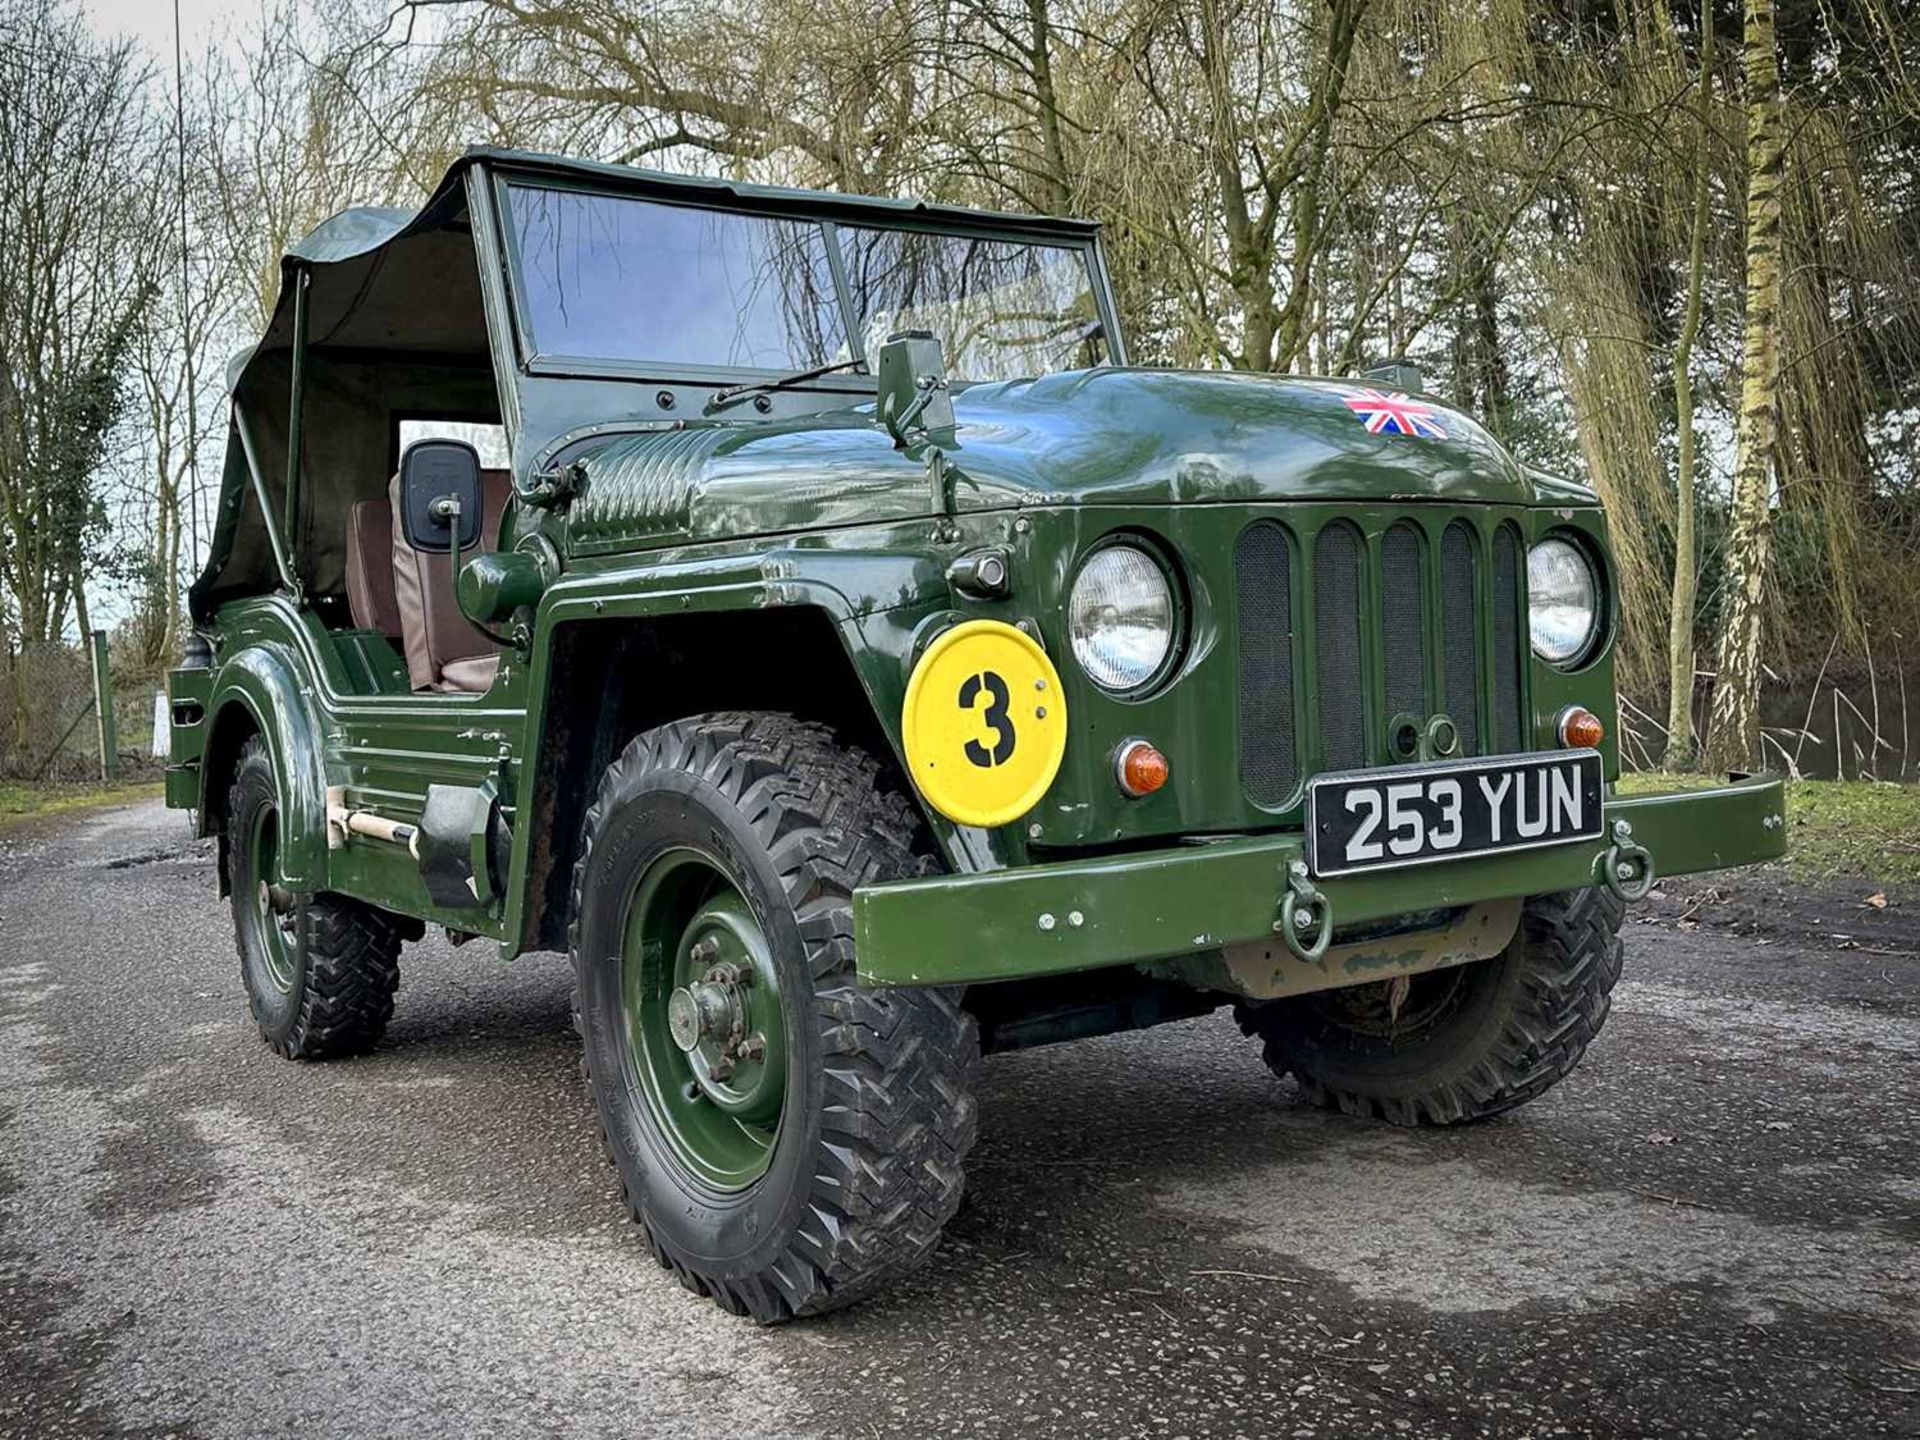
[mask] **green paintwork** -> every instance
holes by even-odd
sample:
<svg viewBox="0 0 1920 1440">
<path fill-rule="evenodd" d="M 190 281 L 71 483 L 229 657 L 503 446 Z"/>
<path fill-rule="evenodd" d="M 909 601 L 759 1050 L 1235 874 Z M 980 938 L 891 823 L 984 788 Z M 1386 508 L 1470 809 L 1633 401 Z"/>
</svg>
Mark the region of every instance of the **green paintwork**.
<svg viewBox="0 0 1920 1440">
<path fill-rule="evenodd" d="M 1024 868 L 985 875 L 939 877 L 866 888 L 855 898 L 856 936 L 863 981 L 872 985 L 969 983 L 1176 957 L 1270 939 L 1287 868 L 1304 853 L 1299 835 L 1289 834 Z M 1605 844 L 1590 842 L 1317 881 L 1337 925 L 1591 885 Z M 1608 800 L 1607 821 L 1626 818 L 1664 876 L 1774 859 L 1785 852 L 1784 783 L 1767 777 L 1712 790 Z"/>
<path fill-rule="evenodd" d="M 277 817 L 273 807 L 262 807 L 256 815 L 252 834 L 245 839 L 249 847 L 249 873 L 258 878 L 247 915 L 263 958 L 269 981 L 282 995 L 291 991 L 295 970 L 292 940 L 270 891 L 277 875 Z"/>
<path fill-rule="evenodd" d="M 1445 440 L 1368 434 L 1333 380 L 1111 367 L 952 390 L 952 423 L 894 433 L 876 417 L 876 377 L 838 373 L 705 414 L 712 393 L 766 372 L 554 364 L 529 354 L 499 220 L 497 187 L 510 175 L 824 220 L 851 219 L 1085 247 L 1114 356 L 1126 357 L 1093 226 L 693 181 L 501 152 L 475 152 L 455 167 L 422 214 L 332 222 L 288 263 L 291 286 L 259 348 L 235 367 L 242 394 L 258 396 L 312 309 L 316 357 L 371 273 L 368 257 L 458 219 L 470 232 L 515 488 L 496 553 L 467 564 L 459 588 L 468 612 L 516 636 L 487 695 L 412 694 L 394 642 L 345 625 L 344 609 L 293 567 L 316 550 L 262 468 L 244 407 L 237 405 L 213 552 L 194 594 L 194 616 L 216 644 L 212 668 L 179 670 L 168 800 L 214 825 L 222 798 L 207 783 L 249 729 L 265 735 L 280 792 L 279 868 L 291 892 L 335 891 L 495 941 L 511 957 L 541 935 L 537 820 L 583 797 L 542 792 L 571 737 L 554 711 L 566 643 L 595 626 L 802 608 L 823 616 L 887 745 L 900 754 L 900 707 L 915 658 L 941 629 L 968 618 L 999 618 L 1035 633 L 1061 671 L 1072 734 L 1057 781 L 1020 822 L 981 832 L 925 813 L 950 875 L 861 893 L 859 971 L 871 983 L 988 979 L 1183 955 L 1270 935 L 1282 867 L 1300 851 L 1301 797 L 1262 808 L 1241 787 L 1235 737 L 1234 541 L 1254 519 L 1279 519 L 1301 544 L 1334 520 L 1358 527 L 1375 573 L 1387 528 L 1410 521 L 1432 546 L 1450 522 L 1465 520 L 1480 546 L 1485 648 L 1493 535 L 1510 526 L 1524 544 L 1558 530 L 1607 555 L 1605 520 L 1590 491 L 1525 469 L 1472 419 L 1435 401 Z M 1094 688 L 1071 659 L 1064 610 L 1083 556 L 1122 532 L 1150 542 L 1177 573 L 1181 629 L 1177 662 L 1150 694 L 1120 699 Z M 437 908 L 404 848 L 356 839 L 329 849 L 324 818 L 330 788 L 351 808 L 415 823 L 430 784 L 493 789 L 511 837 L 503 885 L 476 909 Z M 1574 847 L 1327 883 L 1337 923 L 1588 883 L 1593 854 Z M 1615 801 L 1665 874 L 1778 854 L 1776 790 L 1751 786 L 1669 802 Z M 1577 671 L 1524 665 L 1525 749 L 1552 746 L 1556 714 L 1578 702 L 1615 728 L 1610 612 L 1606 640 Z M 1113 747 L 1139 734 L 1169 755 L 1173 782 L 1149 798 L 1126 800 L 1111 780 Z M 1001 599 L 970 598 L 948 579 L 955 560 L 989 546 L 1008 558 L 1011 590 Z M 1370 645 L 1364 702 L 1370 763 L 1388 764 L 1384 658 Z M 898 410 L 929 358 L 915 342 L 887 383 Z M 1297 733 L 1304 775 L 1320 753 L 1311 695 L 1300 695 Z M 1311 597 L 1295 590 L 1302 664 L 1312 661 Z M 236 596 L 232 568 L 248 545 L 257 577 Z M 594 684 L 665 687 L 672 677 L 608 675 Z M 345 513 L 316 518 L 312 479 L 300 495 L 309 523 L 346 523 Z M 311 456 L 326 438 L 311 424 L 290 446 Z M 1479 698 L 1483 735 L 1494 703 L 1490 675 Z M 1043 910 L 1062 917 L 1049 935 L 1033 925 Z M 1435 696 L 1441 646 L 1428 636 Z M 1611 737 L 1603 748 L 1607 776 L 1619 769 Z"/>
<path fill-rule="evenodd" d="M 786 1073 L 785 1021 L 778 976 L 767 941 L 744 898 L 712 859 L 694 850 L 675 849 L 660 856 L 644 872 L 631 899 L 622 952 L 622 994 L 633 1086 L 644 1097 L 679 1163 L 702 1184 L 721 1191 L 740 1190 L 764 1173 L 770 1160 L 784 1104 Z M 753 1059 L 735 1059 L 722 1071 L 727 1047 L 708 1034 L 689 1053 L 670 1034 L 670 996 L 700 985 L 716 964 L 733 965 L 749 978 L 732 990 L 745 1002 L 739 1007 L 742 1032 L 759 1038 L 766 1048 Z"/>
</svg>

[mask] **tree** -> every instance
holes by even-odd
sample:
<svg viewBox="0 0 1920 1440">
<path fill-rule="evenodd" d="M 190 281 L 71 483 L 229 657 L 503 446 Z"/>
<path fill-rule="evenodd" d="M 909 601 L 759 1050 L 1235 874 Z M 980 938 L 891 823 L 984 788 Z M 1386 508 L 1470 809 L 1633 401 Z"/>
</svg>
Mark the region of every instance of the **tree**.
<svg viewBox="0 0 1920 1440">
<path fill-rule="evenodd" d="M 1744 51 L 1747 113 L 1747 206 L 1746 299 L 1736 465 L 1728 556 L 1728 599 L 1719 652 L 1707 753 L 1712 768 L 1741 768 L 1755 763 L 1759 748 L 1758 710 L 1761 675 L 1760 650 L 1773 512 L 1773 467 L 1779 404 L 1782 195 L 1786 142 L 1773 0 L 1746 0 Z"/>
<path fill-rule="evenodd" d="M 1662 764 L 1669 769 L 1688 769 L 1695 759 L 1692 706 L 1695 660 L 1694 633 L 1698 577 L 1696 523 L 1696 430 L 1692 375 L 1693 353 L 1700 334 L 1707 258 L 1707 230 L 1710 211 L 1714 32 L 1713 4 L 1709 0 L 1701 6 L 1698 73 L 1698 129 L 1694 156 L 1693 205 L 1689 231 L 1685 311 L 1673 354 L 1673 385 L 1678 453 L 1675 482 L 1674 555 L 1668 647 L 1669 712 L 1667 749 Z"/>
<path fill-rule="evenodd" d="M 141 232 L 131 192 L 152 127 L 141 97 L 145 76 L 129 45 L 98 43 L 76 16 L 63 15 L 47 0 L 0 0 L 0 192 L 0 576 L 17 636 L 22 641 L 56 641 L 76 605 L 84 623 L 89 550 L 104 522 L 100 490 L 107 443 L 124 401 L 123 361 L 147 292 L 133 259 L 150 237 Z"/>
</svg>

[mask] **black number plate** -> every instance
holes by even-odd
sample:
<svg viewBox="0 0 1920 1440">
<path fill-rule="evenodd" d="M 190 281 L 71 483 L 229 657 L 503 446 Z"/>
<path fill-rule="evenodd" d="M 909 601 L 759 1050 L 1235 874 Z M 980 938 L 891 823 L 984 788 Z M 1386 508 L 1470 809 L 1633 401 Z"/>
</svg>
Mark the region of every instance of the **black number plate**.
<svg viewBox="0 0 1920 1440">
<path fill-rule="evenodd" d="M 1492 852 L 1535 848 L 1602 836 L 1604 828 L 1601 756 L 1594 750 L 1554 752 L 1330 774 L 1313 778 L 1308 789 L 1308 860 L 1314 875 L 1323 876 L 1421 864 Z"/>
</svg>

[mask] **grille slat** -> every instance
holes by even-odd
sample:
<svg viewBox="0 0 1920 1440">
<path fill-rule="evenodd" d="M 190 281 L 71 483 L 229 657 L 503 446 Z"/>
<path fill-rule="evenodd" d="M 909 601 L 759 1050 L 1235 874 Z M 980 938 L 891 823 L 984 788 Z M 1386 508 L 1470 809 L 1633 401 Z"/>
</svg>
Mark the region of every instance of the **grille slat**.
<svg viewBox="0 0 1920 1440">
<path fill-rule="evenodd" d="M 1317 666 L 1314 694 L 1317 711 L 1322 771 L 1356 768 L 1366 765 L 1369 746 L 1364 724 L 1365 658 L 1362 639 L 1361 607 L 1363 551 L 1359 531 L 1343 521 L 1324 526 L 1316 539 L 1313 564 L 1314 614 Z"/>
<path fill-rule="evenodd" d="M 1454 519 L 1432 539 L 1412 517 L 1394 521 L 1380 538 L 1379 575 L 1371 575 L 1362 532 L 1348 521 L 1334 521 L 1299 543 L 1280 520 L 1259 519 L 1242 530 L 1235 552 L 1238 682 L 1239 770 L 1244 791 L 1255 804 L 1273 810 L 1293 803 L 1307 774 L 1387 763 L 1387 736 L 1366 730 L 1370 710 L 1382 732 L 1392 715 L 1447 713 L 1457 725 L 1461 755 L 1509 753 L 1526 748 L 1522 546 L 1517 529 L 1491 518 L 1484 532 L 1470 519 Z M 1296 621 L 1296 595 L 1310 600 L 1316 669 L 1309 674 Z M 1363 617 L 1369 592 L 1375 597 L 1372 642 Z M 1491 654 L 1483 646 L 1482 616 L 1491 620 Z M 1378 672 L 1369 666 L 1369 643 L 1378 649 Z M 1303 703 L 1309 726 L 1299 727 Z"/>
<path fill-rule="evenodd" d="M 1442 619 L 1443 709 L 1455 722 L 1463 755 L 1480 754 L 1478 678 L 1478 618 L 1475 600 L 1477 549 L 1473 532 L 1465 521 L 1454 521 L 1444 532 L 1442 543 L 1441 601 Z"/>
<path fill-rule="evenodd" d="M 1383 539 L 1380 613 L 1386 686 L 1385 719 L 1405 712 L 1422 720 L 1428 713 L 1427 579 L 1422 538 L 1412 524 L 1403 521 L 1390 528 Z"/>
<path fill-rule="evenodd" d="M 1494 628 L 1494 738 L 1499 753 L 1513 753 L 1522 749 L 1523 721 L 1521 710 L 1519 613 L 1520 595 L 1519 540 L 1510 526 L 1503 526 L 1495 533 L 1492 604 Z"/>
<path fill-rule="evenodd" d="M 1280 806 L 1292 795 L 1299 781 L 1294 702 L 1294 637 L 1290 541 L 1280 525 L 1267 520 L 1247 527 L 1237 544 L 1235 562 L 1238 621 L 1240 767 L 1243 786 L 1257 805 Z"/>
</svg>

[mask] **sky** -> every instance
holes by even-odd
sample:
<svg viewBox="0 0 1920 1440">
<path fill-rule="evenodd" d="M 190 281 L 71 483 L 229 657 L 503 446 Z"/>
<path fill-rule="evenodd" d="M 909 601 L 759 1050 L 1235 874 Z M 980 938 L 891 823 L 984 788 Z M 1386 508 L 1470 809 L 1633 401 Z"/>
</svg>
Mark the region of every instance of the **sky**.
<svg viewBox="0 0 1920 1440">
<path fill-rule="evenodd" d="M 86 0 L 82 7 L 94 28 L 103 36 L 126 36 L 139 42 L 157 59 L 171 63 L 174 49 L 174 5 L 171 0 Z M 177 0 L 186 51 L 190 53 L 202 47 L 208 39 L 219 39 L 246 10 L 232 0 Z"/>
</svg>

